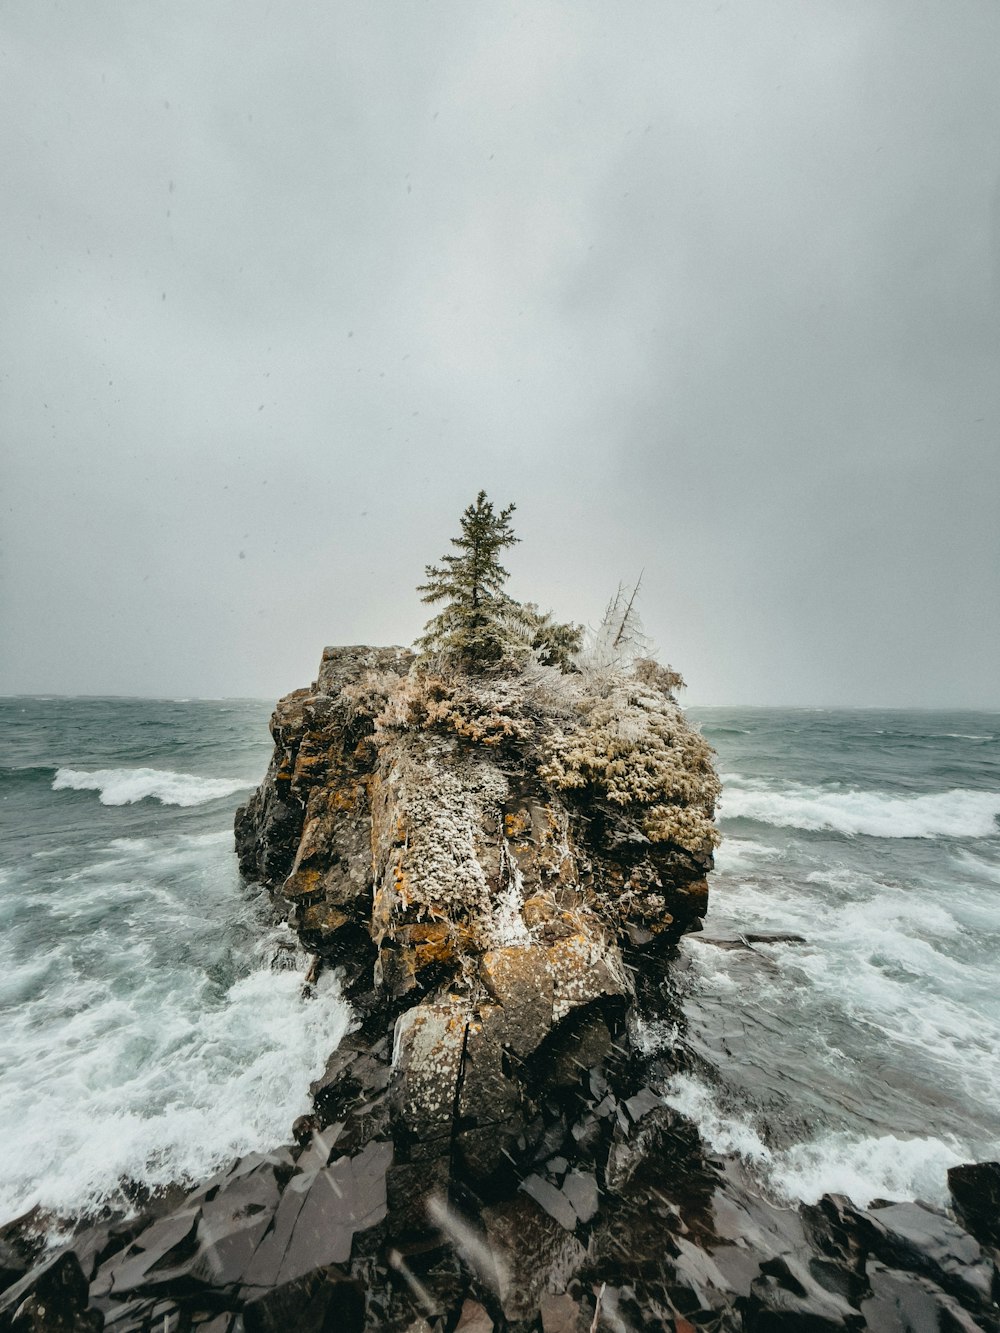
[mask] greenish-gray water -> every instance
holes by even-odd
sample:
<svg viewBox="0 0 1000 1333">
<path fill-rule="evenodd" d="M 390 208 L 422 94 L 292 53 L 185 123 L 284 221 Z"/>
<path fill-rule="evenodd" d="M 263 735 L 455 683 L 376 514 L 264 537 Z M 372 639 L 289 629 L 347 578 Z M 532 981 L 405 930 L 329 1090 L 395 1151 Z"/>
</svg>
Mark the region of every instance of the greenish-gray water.
<svg viewBox="0 0 1000 1333">
<path fill-rule="evenodd" d="M 873 1196 L 942 1198 L 946 1166 L 1000 1151 L 1000 1007 L 995 980 L 1000 931 L 1000 715 L 700 709 L 692 712 L 716 749 L 725 784 L 720 816 L 723 835 L 704 938 L 682 943 L 689 1044 L 706 1059 L 704 1071 L 674 1080 L 669 1098 L 696 1118 L 710 1143 L 742 1152 L 775 1194 L 809 1198 L 840 1188 L 862 1202 Z M 302 1000 L 303 958 L 293 934 L 272 921 L 266 898 L 240 882 L 232 849 L 233 811 L 264 772 L 271 749 L 267 702 L 52 698 L 1 700 L 0 834 L 0 1221 L 37 1202 L 62 1212 L 94 1208 L 131 1180 L 153 1185 L 205 1175 L 225 1158 L 286 1139 L 291 1120 L 308 1105 L 308 1086 L 350 1020 L 333 977 L 324 977 L 314 1000 Z M 757 932 L 794 933 L 805 941 L 723 949 L 705 941 Z"/>
</svg>

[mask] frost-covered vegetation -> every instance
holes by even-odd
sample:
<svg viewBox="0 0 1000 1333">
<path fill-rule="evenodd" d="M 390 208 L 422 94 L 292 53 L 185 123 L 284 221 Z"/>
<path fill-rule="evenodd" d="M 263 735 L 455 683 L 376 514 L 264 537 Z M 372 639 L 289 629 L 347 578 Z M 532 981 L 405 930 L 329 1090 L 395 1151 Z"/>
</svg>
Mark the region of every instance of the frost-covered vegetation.
<svg viewBox="0 0 1000 1333">
<path fill-rule="evenodd" d="M 431 621 L 421 642 L 425 650 L 406 675 L 370 673 L 343 693 L 354 720 L 363 719 L 377 746 L 406 731 L 436 732 L 464 744 L 500 751 L 502 760 L 585 802 L 605 801 L 629 817 L 651 842 L 672 843 L 700 856 L 719 842 L 712 815 L 720 790 L 709 744 L 687 721 L 675 698 L 684 681 L 677 672 L 654 661 L 636 609 L 637 585 L 629 591 L 619 586 L 599 627 L 585 639 L 579 627 L 560 624 L 533 605 L 519 606 L 502 591 L 506 573 L 497 563 L 497 551 L 517 540 L 509 527 L 513 505 L 496 514 L 482 491 L 462 517 L 462 537 L 454 540 L 459 553 L 428 569 L 427 600 L 447 599 L 447 609 Z"/>
<path fill-rule="evenodd" d="M 573 790 L 606 800 L 632 814 L 652 842 L 672 842 L 697 854 L 718 845 L 718 834 L 712 821 L 721 786 L 712 764 L 712 750 L 702 735 L 689 725 L 666 684 L 676 675 L 650 659 L 638 659 L 630 669 L 613 668 L 583 674 L 574 726 L 564 729 L 554 724 L 547 737 L 547 752 L 538 774 L 558 789 Z"/>
<path fill-rule="evenodd" d="M 594 669 L 585 666 L 571 675 L 533 660 L 520 670 L 488 676 L 432 670 L 417 660 L 407 676 L 370 674 L 344 693 L 355 717 L 364 716 L 373 728 L 376 744 L 401 731 L 435 731 L 447 733 L 473 745 L 505 749 L 510 762 L 533 770 L 550 786 L 591 799 L 606 800 L 633 818 L 650 841 L 673 843 L 699 854 L 718 844 L 712 813 L 721 788 L 706 739 L 688 723 L 672 693 L 677 674 L 645 657 L 628 664 Z"/>
</svg>

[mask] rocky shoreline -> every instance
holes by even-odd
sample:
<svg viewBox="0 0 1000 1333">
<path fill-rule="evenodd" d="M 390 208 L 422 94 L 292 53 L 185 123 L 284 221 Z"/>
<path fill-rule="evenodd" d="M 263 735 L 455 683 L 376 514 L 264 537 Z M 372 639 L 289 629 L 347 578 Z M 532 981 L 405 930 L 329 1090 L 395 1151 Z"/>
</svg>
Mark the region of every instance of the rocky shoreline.
<svg viewBox="0 0 1000 1333">
<path fill-rule="evenodd" d="M 841 1195 L 793 1210 L 767 1202 L 739 1162 L 706 1152 L 693 1125 L 664 1103 L 659 1089 L 689 1061 L 671 962 L 681 935 L 701 927 L 713 851 L 704 831 L 718 786 L 702 741 L 685 723 L 664 673 L 644 662 L 593 691 L 543 672 L 484 683 L 418 672 L 405 649 L 327 648 L 315 683 L 280 700 L 271 723 L 276 748 L 265 780 L 236 816 L 236 846 L 245 878 L 266 886 L 320 968 L 338 968 L 357 1022 L 312 1088 L 313 1110 L 294 1125 L 287 1145 L 237 1161 L 192 1191 L 177 1191 L 134 1217 L 83 1226 L 62 1250 L 41 1257 L 29 1217 L 0 1230 L 0 1331 L 264 1333 L 343 1331 L 581 1333 L 591 1330 L 1000 1330 L 1000 1163 L 970 1164 L 949 1173 L 955 1207 L 948 1213 L 916 1202 L 858 1208 Z M 614 766 L 649 774 L 649 800 L 622 798 Z M 632 749 L 625 757 L 606 740 L 616 715 Z"/>
</svg>

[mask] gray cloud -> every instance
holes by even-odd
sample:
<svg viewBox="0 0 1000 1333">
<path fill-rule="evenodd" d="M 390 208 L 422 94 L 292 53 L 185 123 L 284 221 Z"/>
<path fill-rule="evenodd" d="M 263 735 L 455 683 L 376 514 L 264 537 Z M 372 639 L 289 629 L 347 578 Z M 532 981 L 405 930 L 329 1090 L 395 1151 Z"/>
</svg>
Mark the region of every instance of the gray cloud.
<svg viewBox="0 0 1000 1333">
<path fill-rule="evenodd" d="M 2 691 L 274 695 L 311 677 L 323 642 L 411 639 L 425 618 L 413 589 L 478 487 L 519 506 L 514 592 L 593 621 L 619 579 L 646 567 L 644 617 L 664 654 L 687 674 L 693 701 L 1000 706 L 995 664 L 1000 643 L 1000 365 L 1000 11 L 985 0 L 932 3 L 760 0 L 747 4 L 580 3 L 271 6 L 262 0 L 155 5 L 13 0 L 0 15 L 0 117 L 5 143 L 0 357 L 4 506 Z"/>
</svg>

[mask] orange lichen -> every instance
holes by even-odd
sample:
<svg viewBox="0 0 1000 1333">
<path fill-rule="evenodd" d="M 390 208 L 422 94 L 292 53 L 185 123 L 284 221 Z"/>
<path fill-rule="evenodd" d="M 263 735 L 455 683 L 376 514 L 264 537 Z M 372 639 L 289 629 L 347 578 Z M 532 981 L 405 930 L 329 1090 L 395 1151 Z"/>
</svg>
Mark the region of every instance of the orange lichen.
<svg viewBox="0 0 1000 1333">
<path fill-rule="evenodd" d="M 321 903 L 308 906 L 303 909 L 300 924 L 302 929 L 309 931 L 317 931 L 327 934 L 332 934 L 350 920 L 349 916 L 344 912 L 336 908 Z"/>
<path fill-rule="evenodd" d="M 504 834 L 509 839 L 518 838 L 531 828 L 531 820 L 529 812 L 523 808 L 504 815 Z"/>
<path fill-rule="evenodd" d="M 282 887 L 281 893 L 288 898 L 304 898 L 321 891 L 322 872 L 317 869 L 299 869 L 289 876 Z"/>
</svg>

